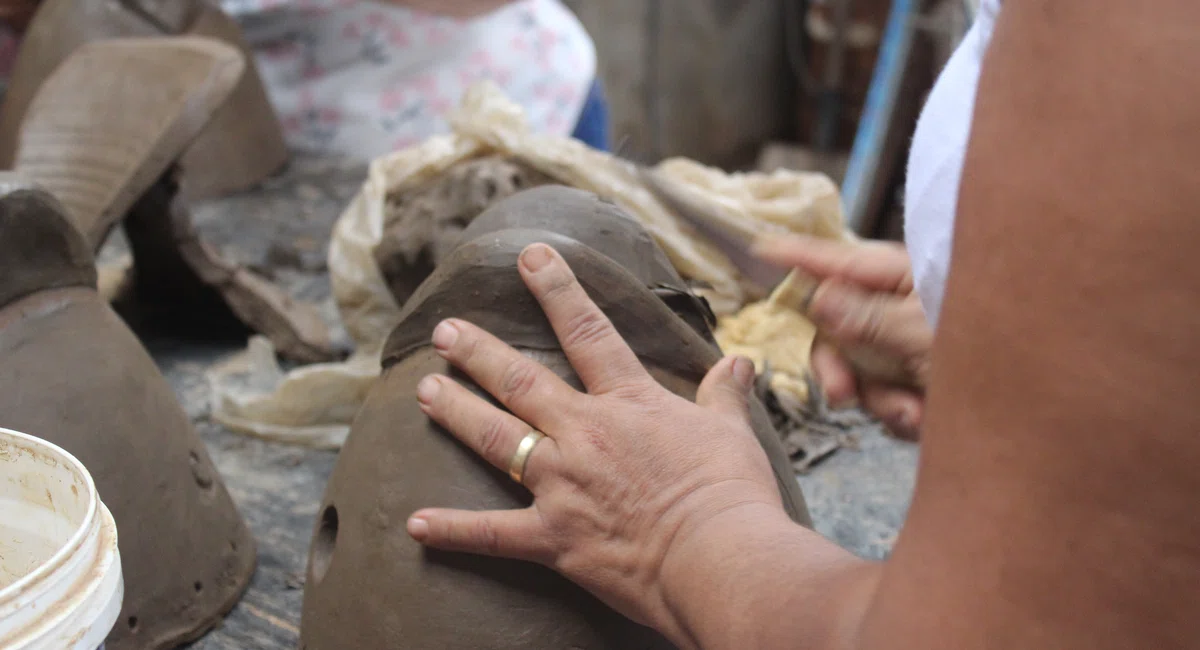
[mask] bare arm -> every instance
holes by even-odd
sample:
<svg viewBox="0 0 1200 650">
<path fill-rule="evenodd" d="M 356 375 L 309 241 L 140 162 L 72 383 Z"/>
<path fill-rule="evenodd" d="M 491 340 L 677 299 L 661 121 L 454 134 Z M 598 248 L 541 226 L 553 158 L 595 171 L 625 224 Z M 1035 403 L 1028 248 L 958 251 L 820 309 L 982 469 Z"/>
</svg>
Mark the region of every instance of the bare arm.
<svg viewBox="0 0 1200 650">
<path fill-rule="evenodd" d="M 875 587 L 854 588 L 871 568 L 824 566 L 814 542 L 810 557 L 737 537 L 767 526 L 754 523 L 708 535 L 695 558 L 742 558 L 747 547 L 758 553 L 745 583 L 726 571 L 726 596 L 693 589 L 685 599 L 694 621 L 715 620 L 701 647 L 732 647 L 730 639 L 768 638 L 770 647 L 845 647 L 907 649 L 1036 648 L 1077 649 L 1186 647 L 1200 637 L 1200 619 L 1193 614 L 1200 591 L 1200 412 L 1194 394 L 1200 383 L 1200 88 L 1195 81 L 1200 65 L 1200 5 L 1184 0 L 1131 3 L 1120 1 L 1007 0 L 987 57 L 961 193 L 952 275 L 937 339 L 918 486 L 906 526 Z M 848 615 L 866 613 L 847 629 L 819 625 L 807 613 L 821 607 Z M 807 587 L 816 582 L 842 598 L 834 607 Z M 696 576 L 681 572 L 680 584 L 697 584 Z"/>
<path fill-rule="evenodd" d="M 984 646 L 1079 648 L 1182 647 L 1200 638 L 1200 622 L 1190 610 L 1200 588 L 1200 521 L 1194 504 L 1200 489 L 1200 413 L 1190 395 L 1200 383 L 1200 218 L 1200 90 L 1194 80 L 1200 65 L 1200 5 L 1187 0 L 1062 2 L 1053 0 L 1006 1 L 984 69 L 960 201 L 952 272 L 934 354 L 926 443 L 915 500 L 868 624 L 868 643 L 906 635 L 926 641 L 913 647 L 967 648 Z"/>
</svg>

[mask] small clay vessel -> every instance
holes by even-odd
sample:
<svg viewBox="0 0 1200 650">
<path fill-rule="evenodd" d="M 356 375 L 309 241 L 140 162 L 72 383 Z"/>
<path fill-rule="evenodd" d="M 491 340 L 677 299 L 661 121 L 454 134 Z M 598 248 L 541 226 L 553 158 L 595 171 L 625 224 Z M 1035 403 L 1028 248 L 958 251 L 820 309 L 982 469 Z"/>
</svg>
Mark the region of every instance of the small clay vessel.
<svg viewBox="0 0 1200 650">
<path fill-rule="evenodd" d="M 79 47 L 90 42 L 126 37 L 201 36 L 223 41 L 240 52 L 248 67 L 230 97 L 199 136 L 182 155 L 182 184 L 190 201 L 220 196 L 253 187 L 280 168 L 288 158 L 282 131 L 238 24 L 216 6 L 203 0 L 44 0 L 25 33 L 0 108 L 0 167 L 11 168 L 16 156 L 18 133 L 36 93 L 51 73 Z M 160 74 L 158 83 L 172 83 L 171 72 L 168 66 Z"/>
<path fill-rule="evenodd" d="M 40 86 L 30 102 L 17 139 L 15 170 L 51 193 L 65 205 L 94 251 L 99 249 L 113 228 L 142 194 L 153 185 L 206 126 L 230 96 L 246 68 L 239 50 L 214 39 L 188 36 L 109 39 L 80 45 Z"/>
<path fill-rule="evenodd" d="M 446 372 L 466 381 L 434 352 L 429 341 L 434 326 L 445 317 L 459 317 L 480 325 L 581 388 L 540 308 L 521 280 L 515 263 L 527 244 L 544 241 L 557 249 L 655 378 L 669 390 L 691 399 L 706 371 L 721 357 L 707 327 L 704 305 L 697 300 L 676 300 L 670 308 L 654 289 L 672 288 L 671 296 L 687 295 L 683 282 L 643 228 L 615 206 L 587 193 L 553 185 L 524 191 L 490 207 L 464 231 L 462 240 L 404 305 L 401 321 L 385 346 L 382 375 L 360 411 L 326 490 L 312 541 L 303 610 L 301 647 L 307 650 L 354 648 L 406 648 L 414 650 L 630 650 L 671 648 L 662 636 L 625 618 L 547 568 L 531 563 L 425 550 L 405 533 L 406 517 L 419 508 L 433 506 L 476 510 L 526 507 L 532 500 L 528 492 L 472 453 L 421 413 L 414 398 L 416 384 L 426 373 Z M 752 406 L 755 431 L 772 464 L 787 510 L 796 521 L 809 526 L 808 512 L 787 458 L 761 404 Z"/>
<path fill-rule="evenodd" d="M 67 208 L 94 251 L 99 249 L 114 226 L 122 220 L 134 255 L 138 296 L 170 312 L 231 315 L 272 340 L 281 355 L 303 362 L 326 361 L 334 356 L 328 329 L 315 306 L 292 300 L 283 290 L 247 268 L 222 257 L 196 235 L 189 204 L 177 179 L 188 176 L 178 158 L 235 94 L 246 69 L 242 52 L 218 39 L 194 36 L 105 39 L 81 45 L 44 81 L 31 101 L 18 137 L 16 171 L 53 194 Z"/>
<path fill-rule="evenodd" d="M 126 592 L 119 620 L 106 642 L 106 650 L 152 650 L 172 648 L 199 637 L 221 619 L 246 589 L 255 565 L 255 543 L 172 390 L 138 340 L 95 291 L 96 274 L 90 245 L 74 226 L 63 205 L 47 193 L 6 175 L 0 182 L 0 425 L 47 439 L 75 455 L 91 472 L 101 497 L 116 519 Z"/>
</svg>

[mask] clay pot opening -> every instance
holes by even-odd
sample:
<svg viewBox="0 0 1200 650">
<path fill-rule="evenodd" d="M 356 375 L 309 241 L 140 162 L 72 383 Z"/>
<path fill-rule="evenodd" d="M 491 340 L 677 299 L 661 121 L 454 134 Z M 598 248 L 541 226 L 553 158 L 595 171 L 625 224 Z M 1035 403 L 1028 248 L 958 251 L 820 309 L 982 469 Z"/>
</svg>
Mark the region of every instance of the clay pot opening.
<svg viewBox="0 0 1200 650">
<path fill-rule="evenodd" d="M 132 633 L 136 633 L 138 631 L 139 621 L 137 616 L 128 616 L 127 623 L 128 627 Z"/>
<path fill-rule="evenodd" d="M 339 524 L 339 519 L 336 507 L 331 504 L 322 512 L 320 526 L 313 544 L 311 565 L 312 569 L 312 577 L 315 582 L 320 582 L 328 570 L 336 544 Z"/>
</svg>

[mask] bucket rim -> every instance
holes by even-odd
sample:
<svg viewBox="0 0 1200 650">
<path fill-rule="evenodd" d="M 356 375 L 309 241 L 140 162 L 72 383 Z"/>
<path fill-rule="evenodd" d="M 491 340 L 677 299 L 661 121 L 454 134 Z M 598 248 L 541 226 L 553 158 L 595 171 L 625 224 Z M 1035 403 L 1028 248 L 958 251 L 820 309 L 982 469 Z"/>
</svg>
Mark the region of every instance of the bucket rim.
<svg viewBox="0 0 1200 650">
<path fill-rule="evenodd" d="M 82 463 L 70 453 L 53 443 L 29 434 L 0 426 L 0 442 L 8 438 L 24 444 L 23 446 L 35 448 L 39 451 L 56 456 L 56 460 L 65 464 L 78 475 L 83 477 L 88 496 L 88 503 L 84 517 L 71 536 L 48 560 L 26 575 L 0 590 L 0 607 L 22 596 L 34 585 L 42 581 L 57 569 L 64 565 L 69 557 L 78 549 L 89 534 L 97 516 L 98 497 L 93 478 Z"/>
</svg>

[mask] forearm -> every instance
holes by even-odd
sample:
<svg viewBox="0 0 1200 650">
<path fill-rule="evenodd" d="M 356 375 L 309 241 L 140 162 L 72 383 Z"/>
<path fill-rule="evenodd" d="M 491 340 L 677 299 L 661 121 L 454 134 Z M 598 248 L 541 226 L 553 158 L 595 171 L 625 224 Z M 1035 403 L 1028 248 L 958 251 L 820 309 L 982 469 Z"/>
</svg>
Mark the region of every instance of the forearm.
<svg viewBox="0 0 1200 650">
<path fill-rule="evenodd" d="M 818 534 L 791 522 L 783 512 L 762 505 L 729 511 L 710 520 L 688 534 L 663 562 L 662 593 L 671 620 L 662 626 L 680 648 L 709 650 L 834 649 L 854 647 L 855 637 L 874 594 L 882 566 L 856 558 Z"/>
</svg>

